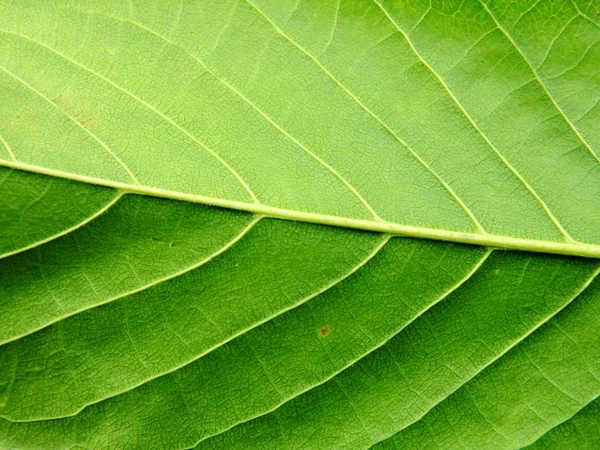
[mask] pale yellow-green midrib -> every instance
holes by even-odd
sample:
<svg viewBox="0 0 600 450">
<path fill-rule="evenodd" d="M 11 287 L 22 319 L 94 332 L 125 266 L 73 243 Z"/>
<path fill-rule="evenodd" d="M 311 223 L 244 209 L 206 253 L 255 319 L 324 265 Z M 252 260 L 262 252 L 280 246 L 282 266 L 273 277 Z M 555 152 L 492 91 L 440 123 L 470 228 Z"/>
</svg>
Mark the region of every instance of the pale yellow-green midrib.
<svg viewBox="0 0 600 450">
<path fill-rule="evenodd" d="M 593 244 L 558 242 L 518 238 L 506 236 L 478 233 L 469 233 L 398 224 L 394 223 L 348 218 L 277 208 L 258 203 L 249 203 L 190 194 L 156 188 L 101 179 L 42 167 L 15 161 L 0 160 L 0 166 L 102 186 L 117 189 L 124 192 L 203 204 L 244 211 L 266 216 L 311 223 L 386 233 L 394 235 L 429 239 L 516 250 L 596 258 L 600 258 L 600 245 Z"/>
</svg>

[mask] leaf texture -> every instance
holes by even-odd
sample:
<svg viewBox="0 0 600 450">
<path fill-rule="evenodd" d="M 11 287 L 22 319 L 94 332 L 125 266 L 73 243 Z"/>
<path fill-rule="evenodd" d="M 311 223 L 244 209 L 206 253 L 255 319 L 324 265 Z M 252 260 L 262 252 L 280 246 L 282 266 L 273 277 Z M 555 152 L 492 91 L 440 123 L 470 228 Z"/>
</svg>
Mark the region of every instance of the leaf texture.
<svg viewBox="0 0 600 450">
<path fill-rule="evenodd" d="M 409 2 L 369 0 L 256 0 L 156 2 L 30 1 L 0 2 L 0 447 L 13 449 L 186 448 L 596 448 L 598 436 L 600 274 L 600 8 L 576 0 Z"/>
</svg>

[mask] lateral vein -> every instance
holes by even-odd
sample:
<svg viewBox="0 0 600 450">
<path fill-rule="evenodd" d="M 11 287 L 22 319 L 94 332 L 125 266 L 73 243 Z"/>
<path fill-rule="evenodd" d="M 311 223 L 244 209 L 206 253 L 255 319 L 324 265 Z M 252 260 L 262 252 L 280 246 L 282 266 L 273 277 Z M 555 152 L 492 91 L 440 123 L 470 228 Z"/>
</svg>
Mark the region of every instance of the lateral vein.
<svg viewBox="0 0 600 450">
<path fill-rule="evenodd" d="M 384 340 L 363 354 L 349 362 L 319 382 L 306 389 L 300 391 L 266 411 L 238 422 L 214 434 L 205 437 L 196 442 L 192 447 L 188 447 L 183 450 L 190 450 L 203 441 L 208 440 L 225 433 L 238 426 L 264 416 L 272 413 L 287 403 L 329 381 L 356 363 L 370 354 L 383 347 L 391 340 L 433 307 L 445 299 L 459 288 L 473 276 L 478 271 L 488 258 L 494 249 L 488 249 L 483 255 L 462 278 L 438 297 L 415 314 L 412 318 Z"/>
<path fill-rule="evenodd" d="M 34 329 L 29 330 L 25 333 L 10 338 L 0 342 L 0 346 L 20 339 L 50 326 L 65 319 L 97 307 L 131 296 L 191 271 L 207 263 L 228 250 L 243 238 L 264 216 L 257 216 L 237 235 L 223 246 L 216 251 L 200 261 L 193 264 L 178 271 L 126 292 L 124 292 L 115 296 L 74 311 L 72 311 L 54 319 Z"/>
<path fill-rule="evenodd" d="M 83 406 L 72 414 L 61 416 L 59 419 L 76 416 L 88 407 L 117 396 L 122 395 L 158 378 L 165 376 L 193 363 L 199 359 L 223 346 L 233 340 L 266 323 L 285 313 L 297 308 L 327 291 L 360 270 L 363 267 L 381 251 L 393 236 L 386 233 L 374 247 L 372 251 L 348 271 L 308 296 L 303 298 L 291 305 L 278 311 L 271 315 L 245 328 L 240 330 L 227 338 L 202 352 L 195 357 L 179 365 L 168 370 L 154 375 L 137 384 L 130 387 L 125 390 L 89 403 Z M 53 420 L 57 418 L 45 419 L 13 420 L 0 416 L 9 422 L 14 423 L 20 423 L 37 422 L 47 420 Z M 261 216 L 254 220 L 236 239 L 239 240 L 263 217 Z"/>
<path fill-rule="evenodd" d="M 440 400 L 432 405 L 428 410 L 421 414 L 418 418 L 396 430 L 394 433 L 374 443 L 373 446 L 389 439 L 423 419 L 429 412 L 442 403 L 461 389 L 478 376 L 489 367 L 527 339 L 531 335 L 570 305 L 587 289 L 600 273 L 600 264 L 597 268 L 583 283 L 565 303 L 549 314 L 544 317 L 517 339 L 491 359 L 474 373 L 458 385 Z"/>
<path fill-rule="evenodd" d="M 564 228 L 551 211 L 546 203 L 535 190 L 495 146 L 477 124 L 443 79 L 424 58 L 416 48 L 407 34 L 398 25 L 388 12 L 378 0 L 374 0 L 389 21 L 403 37 L 410 47 L 412 51 L 429 71 L 436 78 L 471 125 L 484 140 L 501 161 L 520 182 L 534 199 L 538 202 L 555 226 L 568 242 L 576 242 Z"/>
<path fill-rule="evenodd" d="M 441 176 L 399 136 L 377 115 L 369 108 L 351 91 L 343 84 L 316 58 L 286 34 L 261 10 L 250 0 L 245 0 L 248 4 L 260 14 L 276 31 L 280 35 L 312 61 L 358 105 L 368 114 L 374 119 L 397 141 L 406 148 L 416 161 L 437 180 L 448 193 L 459 205 L 474 224 L 481 234 L 487 234 L 485 230 L 464 202 Z"/>
<path fill-rule="evenodd" d="M 136 184 L 140 184 L 136 177 L 124 162 L 112 151 L 108 145 L 97 136 L 88 128 L 49 98 L 30 84 L 3 66 L 0 66 L 0 69 L 24 86 L 46 101 L 81 129 L 106 150 L 111 156 L 114 159 L 121 165 L 128 175 Z M 17 160 L 12 151 L 9 150 L 14 159 Z"/>
<path fill-rule="evenodd" d="M 258 113 L 272 126 L 316 161 L 340 181 L 363 205 L 377 221 L 383 221 L 367 201 L 352 184 L 333 167 L 308 148 L 276 122 L 266 113 L 234 86 L 218 75 L 201 59 L 188 51 L 175 42 L 144 25 L 132 20 L 127 19 L 123 19 L 105 14 L 95 13 L 87 11 L 82 11 L 88 15 L 96 15 L 114 20 L 123 23 L 128 23 L 141 29 L 180 50 L 197 62 L 202 68 L 228 89 L 241 99 Z"/>
<path fill-rule="evenodd" d="M 53 235 L 47 237 L 39 241 L 37 241 L 29 245 L 0 255 L 0 259 L 6 258 L 26 251 L 44 244 L 66 235 L 84 226 L 109 210 L 117 203 L 124 194 L 125 192 L 119 191 L 114 197 L 101 208 L 96 211 L 91 215 L 71 227 Z"/>
<path fill-rule="evenodd" d="M 594 158 L 600 164 L 600 157 L 593 151 L 591 147 L 577 129 L 556 101 L 532 64 L 508 32 L 500 23 L 484 1 L 478 0 L 489 16 L 494 22 L 497 27 L 508 40 L 518 53 L 523 60 L 528 66 L 536 81 L 543 90 L 548 98 L 575 135 L 576 135 L 578 139 Z"/>
<path fill-rule="evenodd" d="M 199 140 L 193 135 L 163 113 L 159 110 L 128 90 L 97 72 L 74 60 L 68 56 L 61 53 L 50 46 L 24 35 L 4 30 L 0 30 L 0 32 L 21 38 L 46 49 L 76 66 L 101 79 L 156 114 L 180 132 L 192 140 L 218 161 L 221 165 L 226 168 L 242 186 L 256 203 L 260 202 L 250 187 L 242 177 L 217 153 Z M 47 100 L 58 108 L 51 100 L 44 96 Z M 109 150 L 119 161 L 118 157 L 111 151 Z M 71 115 L 65 113 L 69 118 Z M 0 69 L 7 70 L 0 66 Z M 32 89 L 32 87 L 23 82 Z M 64 110 L 59 108 L 60 112 Z M 14 75 L 7 71 L 9 74 Z M 82 126 L 86 130 L 88 129 Z M 137 181 L 134 176 L 134 180 Z"/>
<path fill-rule="evenodd" d="M 14 153 L 9 145 L 4 138 L 0 135 L 0 141 L 6 149 L 8 152 L 13 161 L 17 161 L 17 159 Z"/>
<path fill-rule="evenodd" d="M 579 414 L 589 406 L 593 403 L 600 398 L 600 394 L 598 394 L 582 406 L 576 411 L 572 414 L 563 420 L 555 424 L 546 430 L 540 435 L 536 438 L 530 442 L 518 448 L 517 450 L 521 450 L 526 448 L 532 445 L 540 440 L 554 429 L 572 420 Z"/>
</svg>

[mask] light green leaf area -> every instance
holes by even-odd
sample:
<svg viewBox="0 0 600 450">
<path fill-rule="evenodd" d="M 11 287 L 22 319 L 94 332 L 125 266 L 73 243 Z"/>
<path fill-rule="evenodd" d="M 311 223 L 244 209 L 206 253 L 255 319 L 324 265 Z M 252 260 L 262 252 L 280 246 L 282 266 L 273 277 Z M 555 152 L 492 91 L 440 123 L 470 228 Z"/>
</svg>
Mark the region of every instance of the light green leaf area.
<svg viewBox="0 0 600 450">
<path fill-rule="evenodd" d="M 600 7 L 585 0 L 483 0 L 445 1 L 316 0 L 46 1 L 0 1 L 0 449 L 175 449 L 548 448 L 597 448 L 600 444 L 600 74 Z"/>
</svg>

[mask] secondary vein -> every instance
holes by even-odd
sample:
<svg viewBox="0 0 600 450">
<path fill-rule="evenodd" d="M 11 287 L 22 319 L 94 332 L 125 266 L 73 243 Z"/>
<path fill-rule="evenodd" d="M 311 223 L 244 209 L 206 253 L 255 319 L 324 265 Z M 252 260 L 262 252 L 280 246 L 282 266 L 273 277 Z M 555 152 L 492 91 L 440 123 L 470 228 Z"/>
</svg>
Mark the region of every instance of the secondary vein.
<svg viewBox="0 0 600 450">
<path fill-rule="evenodd" d="M 540 328 L 547 323 L 574 302 L 592 283 L 596 279 L 600 273 L 600 264 L 597 269 L 579 286 L 572 296 L 565 301 L 565 303 L 539 321 L 531 328 L 485 364 L 469 377 L 460 383 L 450 392 L 444 397 L 434 404 L 426 411 L 413 421 L 401 427 L 393 434 L 374 443 L 372 447 L 375 445 L 393 438 L 394 436 L 418 422 L 432 410 L 453 395 L 501 358 L 519 345 Z"/>
<path fill-rule="evenodd" d="M 545 436 L 553 430 L 566 423 L 574 419 L 575 417 L 600 398 L 600 394 L 598 394 L 582 406 L 576 411 L 571 415 L 563 420 L 555 424 L 549 428 L 536 438 L 527 444 L 518 448 L 517 450 L 521 450 L 527 448 L 532 445 L 539 441 Z"/>
<path fill-rule="evenodd" d="M 412 51 L 429 71 L 438 81 L 446 91 L 463 115 L 468 120 L 471 125 L 484 140 L 501 161 L 526 189 L 529 193 L 540 205 L 555 226 L 568 242 L 576 242 L 565 229 L 552 212 L 546 203 L 526 180 L 495 146 L 477 124 L 443 79 L 424 58 L 414 45 L 408 34 L 403 31 L 389 13 L 378 0 L 374 0 L 386 17 L 402 36 L 408 44 Z"/>
<path fill-rule="evenodd" d="M 373 248 L 371 252 L 367 255 L 353 267 L 341 276 L 331 281 L 311 294 L 299 300 L 295 303 L 272 314 L 237 332 L 200 353 L 193 358 L 166 371 L 161 372 L 150 377 L 124 390 L 89 403 L 83 406 L 72 414 L 59 417 L 61 418 L 72 417 L 77 415 L 90 406 L 104 401 L 117 396 L 122 395 L 156 379 L 165 376 L 193 363 L 195 361 L 214 351 L 235 339 L 289 311 L 297 308 L 334 287 L 361 269 L 381 251 L 393 236 L 392 235 L 384 234 Z M 240 235 L 234 238 L 235 242 L 239 241 L 251 228 L 263 218 L 261 215 L 251 222 Z M 52 420 L 57 418 L 45 419 L 13 420 L 3 417 L 7 422 L 18 423 L 36 422 L 47 420 Z M 210 256 L 211 259 L 224 251 L 220 251 Z"/>
<path fill-rule="evenodd" d="M 48 327 L 69 317 L 74 316 L 91 309 L 131 296 L 191 271 L 207 263 L 231 248 L 245 236 L 264 216 L 257 216 L 237 235 L 216 251 L 199 261 L 191 265 L 180 270 L 146 284 L 142 284 L 136 288 L 129 291 L 123 292 L 117 295 L 97 302 L 93 304 L 64 314 L 40 326 L 19 335 L 11 337 L 0 342 L 0 346 L 20 339 L 33 333 Z M 52 291 L 48 288 L 49 293 L 52 295 Z"/>
<path fill-rule="evenodd" d="M 108 18 L 123 23 L 129 23 L 160 39 L 185 53 L 200 65 L 203 69 L 224 86 L 231 91 L 257 112 L 272 126 L 316 161 L 340 181 L 365 207 L 376 220 L 383 221 L 373 208 L 359 191 L 343 176 L 332 166 L 326 162 L 280 125 L 239 90 L 223 78 L 215 73 L 204 61 L 175 42 L 146 26 L 133 20 L 127 19 L 123 19 L 105 14 L 95 13 L 87 11 L 82 11 L 89 15 L 96 15 Z"/>
<path fill-rule="evenodd" d="M 124 194 L 122 191 L 117 191 L 115 196 L 101 208 L 96 211 L 92 214 L 76 224 L 60 232 L 30 244 L 24 247 L 13 250 L 0 255 L 0 259 L 6 258 L 26 251 L 44 244 L 66 235 L 84 226 L 109 210 L 119 201 Z"/>
<path fill-rule="evenodd" d="M 416 159 L 418 163 L 430 173 L 459 205 L 481 233 L 486 234 L 488 233 L 479 222 L 464 202 L 454 191 L 444 179 L 422 158 L 399 136 L 376 114 L 369 108 L 351 91 L 339 80 L 316 58 L 290 37 L 281 29 L 260 9 L 250 0 L 245 0 L 248 4 L 260 14 L 276 31 L 280 35 L 312 61 L 357 104 L 374 119 L 397 141 L 408 150 L 411 155 Z"/>
<path fill-rule="evenodd" d="M 238 422 L 216 433 L 206 436 L 198 441 L 191 447 L 184 449 L 189 450 L 195 447 L 203 441 L 208 440 L 225 433 L 242 424 L 270 414 L 294 399 L 324 384 L 338 375 L 365 357 L 386 345 L 391 340 L 420 317 L 436 305 L 445 299 L 468 281 L 481 267 L 492 253 L 494 249 L 488 249 L 463 277 L 434 300 L 419 311 L 408 321 L 397 330 L 385 339 L 358 357 L 352 360 L 319 382 L 306 389 L 300 391 L 274 406 L 273 408 Z"/>
<path fill-rule="evenodd" d="M 246 182 L 220 155 L 200 141 L 193 135 L 163 113 L 159 110 L 123 87 L 93 70 L 54 49 L 50 46 L 24 35 L 3 30 L 0 30 L 0 32 L 21 38 L 46 49 L 76 66 L 101 79 L 141 104 L 145 107 L 161 117 L 165 121 L 192 140 L 206 151 L 231 173 L 247 192 L 256 203 L 260 202 L 250 187 Z M 45 97 L 50 102 L 62 111 L 58 106 Z M 109 151 L 117 158 L 112 151 Z M 136 182 L 135 177 L 131 174 Z M 7 70 L 0 67 L 0 69 Z"/>
<path fill-rule="evenodd" d="M 6 149 L 8 152 L 13 161 L 17 161 L 17 159 L 14 153 L 9 145 L 1 135 L 0 137 L 0 141 Z"/>
<path fill-rule="evenodd" d="M 111 156 L 114 159 L 121 165 L 128 175 L 136 184 L 140 184 L 136 177 L 128 167 L 112 150 L 109 146 L 79 121 L 68 113 L 49 98 L 30 84 L 3 66 L 0 66 L 0 69 L 24 86 L 46 101 L 81 129 L 104 148 Z M 11 154 L 16 161 L 16 158 L 11 150 Z"/>
<path fill-rule="evenodd" d="M 539 75 L 537 71 L 521 49 L 508 32 L 501 24 L 489 8 L 486 3 L 481 0 L 478 0 L 487 13 L 494 22 L 496 26 L 508 40 L 518 53 L 522 59 L 527 65 L 532 73 L 537 83 L 538 83 L 561 116 L 566 122 L 578 139 L 594 158 L 600 164 L 600 159 L 587 142 L 558 104 Z"/>
</svg>

